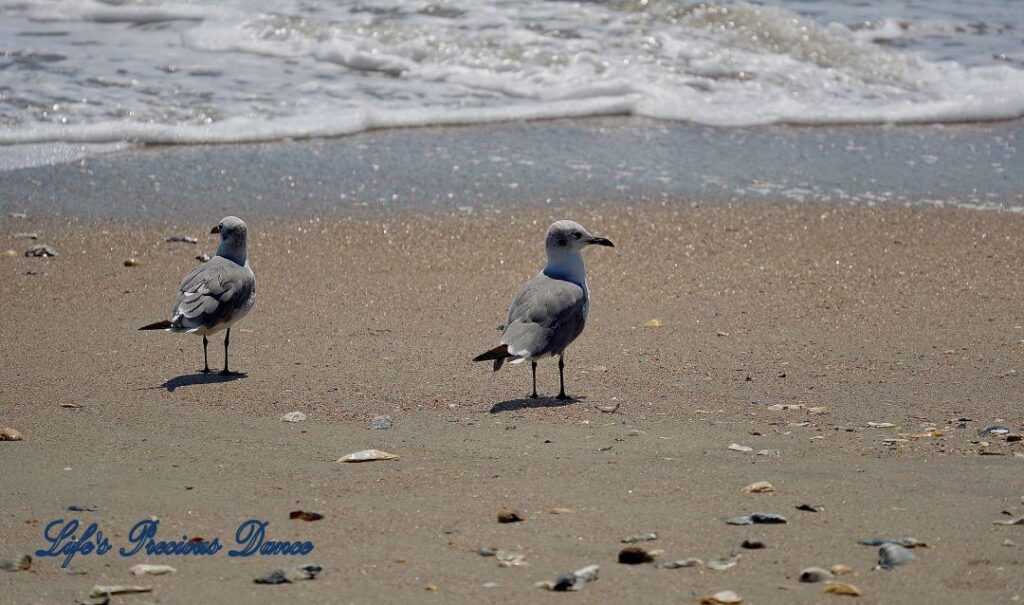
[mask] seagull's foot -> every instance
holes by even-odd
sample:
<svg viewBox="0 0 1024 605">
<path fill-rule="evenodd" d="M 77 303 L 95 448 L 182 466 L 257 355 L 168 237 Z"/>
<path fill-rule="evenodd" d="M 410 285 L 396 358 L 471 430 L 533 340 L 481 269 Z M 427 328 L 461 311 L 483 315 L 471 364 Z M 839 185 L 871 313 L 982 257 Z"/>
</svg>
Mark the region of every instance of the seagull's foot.
<svg viewBox="0 0 1024 605">
<path fill-rule="evenodd" d="M 200 370 L 199 369 L 199 373 L 203 374 L 207 374 L 211 373 L 211 370 L 207 367 Z"/>
<path fill-rule="evenodd" d="M 568 396 L 564 392 L 560 393 L 556 396 L 557 401 L 558 400 L 572 400 L 572 397 Z"/>
<path fill-rule="evenodd" d="M 225 369 L 218 373 L 222 376 L 237 376 L 242 374 L 242 372 L 236 371 L 230 371 L 227 369 Z"/>
<path fill-rule="evenodd" d="M 539 399 L 539 395 L 535 392 L 527 396 L 528 398 L 533 399 Z"/>
</svg>

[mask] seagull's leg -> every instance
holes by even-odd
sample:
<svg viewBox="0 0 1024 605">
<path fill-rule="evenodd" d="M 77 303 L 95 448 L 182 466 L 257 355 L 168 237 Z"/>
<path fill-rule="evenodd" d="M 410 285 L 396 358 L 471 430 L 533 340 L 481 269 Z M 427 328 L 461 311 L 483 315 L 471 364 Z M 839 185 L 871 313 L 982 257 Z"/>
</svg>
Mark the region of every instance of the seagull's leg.
<svg viewBox="0 0 1024 605">
<path fill-rule="evenodd" d="M 230 328 L 228 328 L 225 335 L 224 342 L 224 367 L 220 374 L 227 375 L 232 374 L 229 370 L 228 363 L 228 350 L 230 338 Z"/>
<path fill-rule="evenodd" d="M 536 380 L 537 361 L 531 361 L 532 373 L 532 379 L 533 389 L 532 394 L 528 397 L 535 399 L 539 397 L 537 393 Z"/>
<path fill-rule="evenodd" d="M 564 387 L 564 356 L 560 353 L 558 365 L 560 377 L 560 391 L 557 397 L 560 400 L 572 399 L 566 395 Z"/>
<path fill-rule="evenodd" d="M 204 362 L 204 367 L 201 371 L 202 374 L 211 373 L 208 365 L 208 359 L 207 350 L 208 340 L 206 335 L 203 335 Z"/>
</svg>

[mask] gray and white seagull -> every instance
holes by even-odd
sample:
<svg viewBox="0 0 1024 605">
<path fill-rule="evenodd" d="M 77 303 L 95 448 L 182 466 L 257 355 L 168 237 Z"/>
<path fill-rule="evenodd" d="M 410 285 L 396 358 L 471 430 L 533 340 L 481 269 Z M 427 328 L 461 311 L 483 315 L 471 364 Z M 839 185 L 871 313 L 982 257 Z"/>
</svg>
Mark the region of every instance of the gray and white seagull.
<svg viewBox="0 0 1024 605">
<path fill-rule="evenodd" d="M 255 301 L 255 278 L 247 259 L 247 228 L 245 223 L 237 217 L 230 216 L 223 219 L 210 232 L 220 234 L 220 244 L 214 257 L 190 271 L 181 283 L 176 301 L 172 310 L 170 319 L 143 326 L 138 330 L 160 330 L 198 334 L 203 337 L 204 360 L 203 373 L 210 373 L 207 353 L 208 335 L 226 329 L 224 340 L 224 367 L 221 374 L 230 374 L 228 367 L 228 351 L 231 327 L 248 313 Z"/>
<path fill-rule="evenodd" d="M 540 273 L 525 283 L 513 299 L 503 331 L 500 345 L 474 358 L 474 362 L 492 360 L 494 372 L 499 370 L 507 358 L 515 364 L 530 360 L 533 377 L 533 390 L 530 397 L 537 398 L 536 378 L 537 360 L 549 356 L 559 355 L 560 390 L 557 399 L 569 399 L 564 389 L 564 351 L 583 331 L 588 314 L 590 298 L 581 250 L 590 245 L 615 246 L 610 240 L 592 235 L 579 224 L 568 220 L 562 220 L 550 225 L 546 238 L 547 264 Z"/>
</svg>

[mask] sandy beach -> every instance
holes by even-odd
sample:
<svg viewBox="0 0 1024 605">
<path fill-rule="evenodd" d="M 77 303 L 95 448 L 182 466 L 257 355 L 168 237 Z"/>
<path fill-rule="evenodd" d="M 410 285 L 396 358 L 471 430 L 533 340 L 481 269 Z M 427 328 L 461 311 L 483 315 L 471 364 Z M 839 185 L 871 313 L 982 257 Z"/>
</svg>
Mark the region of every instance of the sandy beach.
<svg viewBox="0 0 1024 605">
<path fill-rule="evenodd" d="M 856 602 L 1016 602 L 1024 592 L 1023 527 L 995 524 L 1024 514 L 1024 443 L 978 431 L 997 424 L 1024 433 L 1019 371 L 1024 331 L 1020 307 L 1023 216 L 968 210 L 781 203 L 702 203 L 680 198 L 664 204 L 589 201 L 482 208 L 354 208 L 298 218 L 261 212 L 249 217 L 251 262 L 259 283 L 256 308 L 232 333 L 233 380 L 198 375 L 202 354 L 199 338 L 135 330 L 166 315 L 181 276 L 216 245 L 209 220 L 50 218 L 37 214 L 0 220 L 0 237 L 17 255 L 1 258 L 0 424 L 20 430 L 25 440 L 0 444 L 2 558 L 40 550 L 46 523 L 64 517 L 97 522 L 114 544 L 123 544 L 136 521 L 158 517 L 161 540 L 216 536 L 231 547 L 238 525 L 251 518 L 269 521 L 268 539 L 313 541 L 316 550 L 304 557 L 76 556 L 65 571 L 56 558 L 36 558 L 29 571 L 3 574 L 2 603 L 66 603 L 85 598 L 93 584 L 144 584 L 154 592 L 113 598 L 119 603 L 278 602 L 396 603 L 425 602 L 697 602 L 716 591 L 733 590 L 748 603 L 817 603 L 849 600 L 797 580 L 802 568 L 848 565 L 853 573 L 836 578 L 862 591 Z M 586 252 L 593 303 L 587 329 L 567 355 L 567 388 L 577 401 L 528 400 L 529 369 L 520 365 L 494 373 L 469 359 L 495 344 L 511 295 L 543 262 L 542 236 L 551 220 L 571 217 L 617 245 Z M 725 571 L 617 564 L 621 538 L 648 531 L 659 537 L 640 546 L 664 551 L 656 561 L 740 557 Z M 918 538 L 917 559 L 895 569 L 873 571 L 879 552 L 858 539 Z M 591 564 L 600 565 L 600 577 L 576 595 L 549 593 L 533 585 Z M 273 586 L 252 583 L 259 575 L 308 563 L 324 567 L 317 580 Z M 394 461 L 339 465 L 337 457 L 375 447 L 401 456 Z M 524 553 L 526 566 L 503 568 L 475 551 L 491 547 Z M 754 512 L 781 513 L 786 525 L 732 526 L 725 519 Z M 55 259 L 24 258 L 27 231 L 59 251 Z M 128 568 L 140 562 L 172 564 L 177 574 L 135 579 Z M 538 372 L 542 396 L 557 393 L 557 368 L 549 361 Z M 522 511 L 526 522 L 499 525 L 495 515 L 505 506 Z M 323 513 L 319 521 L 288 520 L 294 509 Z M 755 480 L 773 483 L 774 493 L 742 493 Z M 393 419 L 387 431 L 367 428 L 376 414 Z M 221 366 L 220 337 L 211 342 L 211 367 Z M 278 420 L 295 409 L 310 417 L 298 424 Z M 197 237 L 199 244 L 164 243 L 175 234 Z M 764 549 L 741 549 L 743 540 L 761 540 Z M 800 504 L 821 505 L 820 513 L 797 510 Z M 96 510 L 69 513 L 70 504 Z"/>
</svg>

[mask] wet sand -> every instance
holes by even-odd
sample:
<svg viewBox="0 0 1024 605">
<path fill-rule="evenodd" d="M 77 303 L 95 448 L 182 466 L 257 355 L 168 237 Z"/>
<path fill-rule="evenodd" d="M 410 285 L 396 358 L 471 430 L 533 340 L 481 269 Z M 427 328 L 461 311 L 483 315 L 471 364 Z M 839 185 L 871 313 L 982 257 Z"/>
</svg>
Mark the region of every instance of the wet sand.
<svg viewBox="0 0 1024 605">
<path fill-rule="evenodd" d="M 247 518 L 268 520 L 270 539 L 312 540 L 316 548 L 308 557 L 160 557 L 76 556 L 70 566 L 87 573 L 69 576 L 54 559 L 37 560 L 27 572 L 3 573 L 2 603 L 68 603 L 85 597 L 93 584 L 147 584 L 154 593 L 115 598 L 122 603 L 295 602 L 384 603 L 433 602 L 697 602 L 707 593 L 733 589 L 749 603 L 809 603 L 848 599 L 796 581 L 801 568 L 842 563 L 855 571 L 842 579 L 864 592 L 857 602 L 1011 602 L 1024 595 L 1024 527 L 993 524 L 1024 513 L 1024 444 L 977 432 L 996 423 L 1022 434 L 1021 215 L 959 210 L 770 204 L 694 204 L 680 199 L 663 205 L 603 203 L 462 210 L 358 208 L 311 218 L 252 217 L 250 257 L 259 282 L 256 307 L 232 334 L 231 365 L 246 375 L 230 381 L 195 374 L 203 357 L 198 337 L 134 331 L 164 317 L 195 254 L 215 248 L 207 222 L 1 219 L 0 238 L 20 256 L 1 258 L 0 424 L 21 430 L 25 441 L 0 444 L 0 558 L 42 549 L 43 526 L 57 517 L 96 521 L 117 546 L 139 519 L 159 517 L 161 539 L 216 536 L 233 548 L 233 532 Z M 593 302 L 588 328 L 567 355 L 567 387 L 577 402 L 528 401 L 529 368 L 507 367 L 496 374 L 470 357 L 494 345 L 512 293 L 542 264 L 541 238 L 548 223 L 566 215 L 615 241 L 616 248 L 586 251 Z M 655 531 L 661 560 L 743 556 L 727 571 L 618 565 L 621 537 Z M 915 561 L 892 571 L 872 571 L 878 549 L 856 544 L 861 538 L 906 536 L 925 541 Z M 600 578 L 575 597 L 544 592 L 533 584 L 590 564 L 601 565 Z M 324 566 L 318 580 L 276 586 L 254 585 L 257 575 L 303 563 Z M 341 465 L 337 457 L 373 446 L 402 456 L 398 461 Z M 49 260 L 20 257 L 30 242 L 12 234 L 34 230 L 61 255 Z M 493 547 L 523 552 L 529 565 L 504 569 L 473 550 Z M 786 525 L 736 527 L 723 520 L 756 511 L 783 513 Z M 172 564 L 177 575 L 134 579 L 127 569 L 139 562 Z M 557 393 L 557 369 L 549 361 L 538 372 L 541 394 Z M 525 523 L 497 524 L 495 514 L 505 505 L 523 511 Z M 759 479 L 775 484 L 774 494 L 744 494 L 740 488 Z M 366 425 L 378 413 L 394 419 L 391 430 L 371 431 Z M 326 515 L 311 524 L 287 519 L 298 508 Z M 164 243 L 164 236 L 181 233 L 199 238 L 199 245 Z M 302 424 L 278 420 L 293 409 L 310 415 Z M 211 342 L 211 366 L 221 365 L 220 339 Z M 764 550 L 741 550 L 743 539 L 762 539 Z M 824 506 L 818 514 L 794 509 L 802 502 Z M 68 513 L 72 504 L 97 508 L 94 512 Z"/>
</svg>

